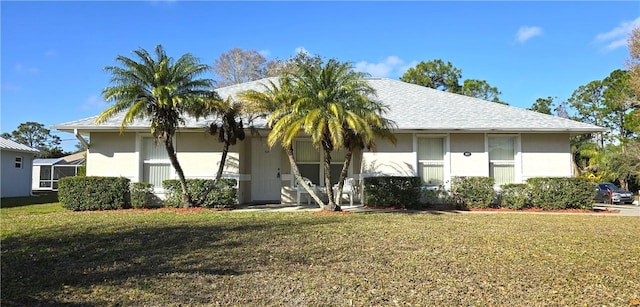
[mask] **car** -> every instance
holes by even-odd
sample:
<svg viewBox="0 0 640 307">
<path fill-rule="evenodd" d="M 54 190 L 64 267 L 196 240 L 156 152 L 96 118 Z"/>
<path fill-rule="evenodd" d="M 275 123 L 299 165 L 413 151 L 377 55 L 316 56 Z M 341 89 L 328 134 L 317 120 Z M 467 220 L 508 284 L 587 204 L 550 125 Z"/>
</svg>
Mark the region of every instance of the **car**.
<svg viewBox="0 0 640 307">
<path fill-rule="evenodd" d="M 606 182 L 602 183 L 598 183 L 596 187 L 597 191 L 594 201 L 600 203 L 623 203 L 632 204 L 634 200 L 633 195 L 630 191 L 627 191 L 619 188 L 612 183 Z"/>
</svg>

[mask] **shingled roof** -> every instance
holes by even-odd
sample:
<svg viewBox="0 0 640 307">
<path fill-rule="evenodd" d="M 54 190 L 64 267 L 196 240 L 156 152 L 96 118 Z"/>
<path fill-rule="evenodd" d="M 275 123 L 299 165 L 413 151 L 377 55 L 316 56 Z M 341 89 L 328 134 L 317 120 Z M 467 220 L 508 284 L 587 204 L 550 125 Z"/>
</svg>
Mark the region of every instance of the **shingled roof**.
<svg viewBox="0 0 640 307">
<path fill-rule="evenodd" d="M 604 128 L 567 119 L 479 99 L 437 90 L 396 80 L 381 78 L 371 78 L 366 80 L 378 93 L 376 99 L 389 106 L 389 111 L 385 116 L 395 122 L 398 130 L 434 132 L 438 131 L 501 132 L 568 132 L 576 134 L 606 131 Z M 53 126 L 53 128 L 63 131 L 84 130 L 108 130 L 119 129 L 122 118 L 121 114 L 100 125 L 94 125 L 95 116 Z M 269 78 L 221 88 L 216 90 L 222 98 L 233 97 L 246 90 L 262 90 L 269 80 L 277 82 L 277 78 Z M 193 118 L 187 118 L 183 128 L 199 128 L 207 126 L 213 119 L 207 118 L 197 121 Z M 141 129 L 149 127 L 148 120 L 138 120 L 128 126 L 128 129 Z M 256 127 L 264 126 L 264 122 L 257 122 Z"/>
</svg>

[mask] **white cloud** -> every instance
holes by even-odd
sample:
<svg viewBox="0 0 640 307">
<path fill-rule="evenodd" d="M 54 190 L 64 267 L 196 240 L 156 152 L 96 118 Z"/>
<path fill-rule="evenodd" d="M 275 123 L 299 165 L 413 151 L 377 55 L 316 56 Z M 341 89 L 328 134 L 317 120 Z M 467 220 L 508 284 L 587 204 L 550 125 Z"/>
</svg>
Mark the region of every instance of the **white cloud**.
<svg viewBox="0 0 640 307">
<path fill-rule="evenodd" d="M 300 53 L 306 54 L 310 54 L 306 48 L 302 46 L 298 47 L 294 49 L 294 54 L 296 54 L 296 55 Z"/>
<path fill-rule="evenodd" d="M 523 26 L 518 29 L 518 30 L 516 34 L 516 41 L 520 43 L 523 43 L 532 38 L 536 36 L 538 36 L 542 35 L 542 28 L 535 26 Z"/>
<path fill-rule="evenodd" d="M 605 50 L 610 51 L 627 45 L 627 40 L 632 30 L 636 27 L 640 27 L 640 17 L 639 17 L 632 21 L 627 21 L 623 22 L 618 26 L 611 30 L 607 32 L 596 35 L 594 41 L 598 43 L 606 44 L 604 48 Z"/>
<path fill-rule="evenodd" d="M 97 96 L 93 95 L 91 96 L 84 100 L 86 101 L 80 106 L 80 109 L 85 110 L 94 110 L 96 109 L 101 110 L 107 107 L 107 102 L 104 101 Z"/>
<path fill-rule="evenodd" d="M 39 69 L 35 67 L 31 67 L 22 65 L 22 64 L 19 63 L 15 65 L 15 70 L 19 73 L 28 73 L 35 74 L 39 72 Z"/>
<path fill-rule="evenodd" d="M 262 50 L 258 51 L 259 54 L 266 58 L 267 58 L 271 55 L 271 51 L 267 49 L 266 50 Z"/>
<path fill-rule="evenodd" d="M 398 77 L 408 69 L 416 65 L 417 61 L 412 61 L 411 63 L 407 64 L 400 58 L 396 56 L 389 56 L 382 61 L 377 63 L 371 63 L 364 61 L 359 62 L 355 64 L 355 70 L 358 71 L 368 73 L 373 77 Z"/>
</svg>

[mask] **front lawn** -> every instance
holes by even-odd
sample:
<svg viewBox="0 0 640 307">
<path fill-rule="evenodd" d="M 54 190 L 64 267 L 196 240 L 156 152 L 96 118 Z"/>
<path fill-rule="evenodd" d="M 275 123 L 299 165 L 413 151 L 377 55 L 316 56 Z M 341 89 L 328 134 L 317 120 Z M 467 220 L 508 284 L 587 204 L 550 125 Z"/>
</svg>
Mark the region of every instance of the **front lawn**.
<svg viewBox="0 0 640 307">
<path fill-rule="evenodd" d="M 2 305 L 224 305 L 338 305 L 549 305 L 628 306 L 640 299 L 640 219 L 632 217 L 536 214 L 454 214 L 361 213 L 321 215 L 308 212 L 288 213 L 266 212 L 218 212 L 207 210 L 184 212 L 168 210 L 128 210 L 101 212 L 57 212 L 45 214 L 11 213 L 3 210 L 1 245 Z"/>
</svg>

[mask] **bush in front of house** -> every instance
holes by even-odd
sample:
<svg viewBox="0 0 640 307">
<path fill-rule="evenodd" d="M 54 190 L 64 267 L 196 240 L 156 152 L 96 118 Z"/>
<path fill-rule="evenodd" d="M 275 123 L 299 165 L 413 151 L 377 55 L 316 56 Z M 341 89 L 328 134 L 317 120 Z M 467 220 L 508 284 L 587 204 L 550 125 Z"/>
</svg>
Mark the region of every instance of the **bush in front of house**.
<svg viewBox="0 0 640 307">
<path fill-rule="evenodd" d="M 594 201 L 595 191 L 594 185 L 585 178 L 561 177 L 546 177 L 544 178 L 530 178 L 526 181 L 530 189 L 532 206 L 546 210 L 571 209 L 592 209 Z"/>
<path fill-rule="evenodd" d="M 217 182 L 211 179 L 187 179 L 187 186 L 194 202 L 200 206 L 208 208 L 235 208 L 237 203 L 237 181 L 234 179 L 221 179 Z M 168 207 L 182 207 L 182 189 L 179 180 L 175 179 L 163 180 L 163 187 L 165 190 L 165 197 L 164 204 Z M 208 194 L 204 195 L 207 190 L 209 190 Z"/>
<path fill-rule="evenodd" d="M 453 209 L 452 204 L 452 199 L 450 191 L 446 190 L 444 186 L 432 187 L 424 186 L 420 188 L 422 191 L 420 204 L 417 209 L 436 209 L 440 210 Z"/>
<path fill-rule="evenodd" d="M 507 208 L 517 210 L 523 209 L 527 208 L 531 206 L 531 196 L 530 189 L 528 184 L 506 184 L 501 186 L 500 197 L 500 206 L 503 208 Z"/>
<path fill-rule="evenodd" d="M 120 209 L 129 207 L 129 187 L 130 179 L 122 177 L 98 177 L 92 176 L 90 177 L 67 177 L 61 178 L 58 182 L 58 197 L 64 208 L 75 211 L 96 210 L 105 210 Z"/>
<path fill-rule="evenodd" d="M 417 177 L 389 176 L 384 176 L 380 177 L 366 177 L 363 182 L 365 197 L 365 205 L 373 207 L 389 207 L 400 208 L 413 207 L 418 203 L 420 196 L 421 179 Z"/>
<path fill-rule="evenodd" d="M 153 191 L 154 187 L 151 183 L 141 182 L 135 182 L 130 184 L 130 193 L 131 203 L 132 207 L 137 209 L 142 208 L 149 208 L 154 207 L 154 196 Z"/>
<path fill-rule="evenodd" d="M 494 186 L 495 182 L 494 178 L 486 177 L 453 177 L 451 187 L 452 196 L 454 205 L 459 209 L 480 208 L 489 208 L 493 203 L 495 195 Z"/>
</svg>

